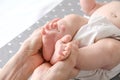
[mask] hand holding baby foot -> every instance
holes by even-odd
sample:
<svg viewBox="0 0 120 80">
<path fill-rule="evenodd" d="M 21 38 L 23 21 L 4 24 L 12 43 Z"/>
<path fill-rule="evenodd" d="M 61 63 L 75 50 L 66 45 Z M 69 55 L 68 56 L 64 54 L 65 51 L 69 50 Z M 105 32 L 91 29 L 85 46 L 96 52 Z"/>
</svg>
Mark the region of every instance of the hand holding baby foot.
<svg viewBox="0 0 120 80">
<path fill-rule="evenodd" d="M 71 41 L 72 37 L 69 35 L 65 35 L 65 36 L 56 42 L 55 46 L 55 50 L 50 62 L 51 62 L 51 64 L 57 63 L 56 62 L 67 58 L 70 54 L 71 47 L 71 43 L 68 43 Z"/>
</svg>

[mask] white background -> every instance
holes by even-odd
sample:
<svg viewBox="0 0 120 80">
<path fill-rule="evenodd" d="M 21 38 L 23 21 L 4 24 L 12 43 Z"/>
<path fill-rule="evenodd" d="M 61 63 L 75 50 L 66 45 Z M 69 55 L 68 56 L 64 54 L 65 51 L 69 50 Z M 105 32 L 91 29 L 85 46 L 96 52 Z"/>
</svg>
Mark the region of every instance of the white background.
<svg viewBox="0 0 120 80">
<path fill-rule="evenodd" d="M 48 12 L 63 0 L 0 0 L 0 49 L 3 46 L 19 34 L 32 25 L 36 21 Z"/>
</svg>

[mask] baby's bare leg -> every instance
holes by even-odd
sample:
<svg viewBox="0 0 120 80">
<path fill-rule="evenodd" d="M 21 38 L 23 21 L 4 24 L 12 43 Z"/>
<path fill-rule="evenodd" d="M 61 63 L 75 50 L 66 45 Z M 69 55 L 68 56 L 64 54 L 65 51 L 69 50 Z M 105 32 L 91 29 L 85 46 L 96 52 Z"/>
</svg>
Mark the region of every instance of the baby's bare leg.
<svg viewBox="0 0 120 80">
<path fill-rule="evenodd" d="M 120 60 L 120 49 L 119 51 L 120 45 L 119 47 L 120 43 L 120 42 L 116 40 L 112 39 L 104 39 L 100 40 L 93 44 L 89 46 L 84 47 L 79 49 L 79 52 L 77 60 L 77 68 L 84 70 L 91 70 L 100 68 L 109 69 L 109 70 L 113 68 L 114 67 L 119 64 Z"/>
<path fill-rule="evenodd" d="M 73 38 L 69 35 L 65 35 L 65 36 L 56 42 L 55 47 L 55 51 L 52 57 L 50 62 L 53 64 L 57 62 L 58 61 L 66 59 L 70 54 L 71 46 L 71 44 L 67 42 L 71 42 L 69 41 Z"/>
</svg>

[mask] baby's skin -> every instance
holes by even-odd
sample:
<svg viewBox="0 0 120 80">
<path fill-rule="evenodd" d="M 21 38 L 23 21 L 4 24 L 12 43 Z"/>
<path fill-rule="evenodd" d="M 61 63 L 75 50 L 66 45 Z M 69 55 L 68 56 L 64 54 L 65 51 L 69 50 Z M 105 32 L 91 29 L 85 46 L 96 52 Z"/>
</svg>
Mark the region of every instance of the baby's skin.
<svg viewBox="0 0 120 80">
<path fill-rule="evenodd" d="M 77 41 L 75 42 L 76 41 L 72 42 L 69 42 L 72 40 L 72 36 L 70 35 L 65 35 L 63 34 L 67 31 L 65 30 L 69 27 L 62 26 L 64 25 L 59 26 L 59 29 L 58 26 L 56 23 L 59 19 L 54 19 L 51 23 L 50 25 L 49 23 L 47 24 L 46 25 L 42 30 L 43 40 L 44 38 L 43 42 L 44 44 L 43 46 L 45 47 L 44 45 L 47 44 L 46 46 L 47 49 L 50 49 L 46 51 L 53 51 L 52 49 L 54 49 L 54 51 L 53 54 L 49 54 L 45 57 L 48 57 L 45 59 L 47 59 L 51 56 L 52 56 L 50 60 L 50 63 L 53 64 L 54 64 L 58 61 L 64 60 L 65 59 L 69 56 L 72 49 L 73 44 L 76 44 L 76 46 L 78 45 Z M 47 45 L 50 44 L 52 45 Z M 43 54 L 44 56 L 44 53 Z"/>
<path fill-rule="evenodd" d="M 44 43 L 43 47 L 43 51 L 46 53 L 47 53 L 49 54 L 45 57 L 47 61 L 51 56 L 51 60 L 50 60 L 52 64 L 53 64 L 58 61 L 61 60 L 65 59 L 66 58 L 67 58 L 70 53 L 70 47 L 71 45 L 67 42 L 70 42 L 72 38 L 72 36 L 70 35 L 65 35 L 64 37 L 65 30 L 66 32 L 66 27 L 61 25 L 61 26 L 58 27 L 56 22 L 60 19 L 53 19 L 55 20 L 51 21 L 51 23 L 46 24 L 46 26 L 42 29 L 43 41 L 43 45 Z M 53 55 L 52 57 L 52 53 L 54 53 Z M 54 49 L 55 51 L 53 52 Z M 45 45 L 46 44 L 48 45 Z M 54 48 L 55 46 L 55 49 Z M 43 54 L 44 56 L 44 53 Z"/>
<path fill-rule="evenodd" d="M 119 10 L 120 6 L 120 1 L 114 0 L 108 3 L 100 3 L 95 1 L 97 0 L 80 0 L 80 4 L 82 8 L 82 9 L 85 13 L 91 15 L 89 16 L 94 15 L 98 15 L 106 17 L 109 21 L 115 25 L 116 25 L 116 27 L 120 28 L 120 21 L 119 23 L 120 19 L 120 8 Z"/>
<path fill-rule="evenodd" d="M 72 40 L 72 39 L 74 35 L 81 26 L 87 23 L 87 19 L 84 18 L 80 16 L 72 14 L 65 16 L 64 18 L 60 19 L 57 18 L 52 20 L 52 21 L 48 23 L 42 28 L 42 32 L 43 46 L 43 56 L 46 61 L 50 61 L 54 52 L 55 48 L 55 44 L 57 45 L 59 45 L 55 43 L 57 42 L 58 43 L 60 42 L 59 40 L 58 42 L 56 41 L 62 38 L 63 36 L 68 35 L 72 37 L 71 39 L 67 41 L 63 41 L 63 42 L 67 42 L 71 40 Z"/>
<path fill-rule="evenodd" d="M 72 38 L 70 35 L 65 35 L 65 36 L 58 40 L 55 45 L 55 50 L 53 55 L 50 61 L 51 64 L 53 64 L 57 62 L 58 61 L 60 61 L 66 59 L 70 54 L 72 45 L 73 44 L 69 43 Z"/>
<path fill-rule="evenodd" d="M 49 23 L 48 23 L 43 27 L 42 31 L 43 39 L 42 37 L 43 41 L 43 55 L 46 61 L 49 61 L 52 56 L 54 50 L 55 44 L 57 40 L 63 37 L 63 33 L 65 32 L 65 28 L 61 26 L 59 30 L 56 23 L 59 19 L 55 19 L 53 20 Z"/>
<path fill-rule="evenodd" d="M 64 50 L 61 46 L 65 45 L 63 39 L 61 42 L 61 40 L 63 36 L 68 34 L 73 37 L 76 32 L 80 27 L 81 26 L 87 23 L 87 21 L 86 20 L 82 18 L 76 19 L 72 19 L 71 21 L 67 21 L 70 20 L 70 18 L 66 18 L 66 20 L 62 19 L 64 20 L 58 19 L 59 20 L 54 20 L 50 23 L 47 24 L 46 27 L 44 27 L 42 31 L 43 37 L 43 57 L 48 61 L 52 60 L 51 61 L 51 63 L 55 63 L 58 60 L 59 61 L 61 57 L 61 61 L 64 57 L 65 58 L 70 54 L 69 51 L 69 47 L 67 52 L 67 54 L 65 57 Z M 111 22 L 119 28 L 120 27 L 119 20 L 120 20 L 119 13 L 120 11 L 117 9 L 120 8 L 120 2 L 118 1 L 113 1 L 107 4 L 103 5 L 97 5 L 94 1 L 96 0 L 80 0 L 81 2 L 81 4 L 83 8 L 86 12 L 88 14 L 92 15 L 96 14 L 104 16 Z M 101 56 L 102 58 L 101 58 L 96 60 L 101 61 L 101 63 L 102 65 L 97 66 L 97 68 L 101 68 L 102 67 L 103 69 L 106 65 L 107 64 L 111 66 L 111 64 L 113 69 L 113 66 L 115 66 L 115 64 L 110 62 L 111 61 L 110 59 L 112 58 L 109 58 L 106 56 L 110 56 L 109 55 L 111 50 L 106 52 L 107 53 L 105 58 L 103 59 L 101 59 L 104 57 L 102 56 Z M 79 61 L 81 61 L 85 62 L 85 60 L 88 60 L 88 64 L 90 59 L 91 60 L 91 62 L 94 62 L 94 60 L 92 61 L 91 59 L 95 59 L 94 58 L 88 59 L 89 57 L 87 59 L 77 58 L 81 60 L 76 60 L 81 63 L 83 63 Z M 96 69 L 95 65 L 90 65 L 93 67 L 95 67 L 91 69 Z M 97 44 L 102 41 L 100 40 L 101 41 L 96 41 L 96 45 Z M 88 1 L 90 1 L 91 2 L 89 6 L 88 6 Z M 70 22 L 68 23 L 64 23 L 64 21 L 66 21 Z M 95 6 L 91 3 L 93 2 L 96 6 Z M 90 10 L 89 7 L 90 6 L 92 6 L 92 7 Z M 91 55 L 94 55 L 97 53 L 95 51 L 94 54 Z M 101 52 L 98 47 L 98 53 L 99 51 Z M 106 67 L 108 68 L 106 69 L 111 69 L 111 67 L 110 68 Z M 82 23 L 81 25 L 81 21 L 83 21 Z M 54 35 L 53 37 L 53 33 L 54 31 Z M 108 8 L 111 7 L 112 9 Z M 62 23 L 59 22 L 63 21 Z M 107 59 L 106 61 L 106 58 L 107 57 L 108 61 Z M 62 57 L 59 56 L 63 55 L 62 56 Z M 61 49 L 56 49 L 59 48 Z M 84 50 L 83 52 L 85 53 Z M 104 60 L 104 64 L 103 61 L 103 60 Z M 96 64 L 98 63 L 93 63 Z M 78 18 L 78 16 L 76 17 Z M 57 41 L 58 39 L 58 43 Z M 69 39 L 68 41 L 70 41 Z M 69 46 L 71 46 L 70 44 Z M 103 45 L 102 47 L 104 47 Z M 58 51 L 58 55 L 57 53 Z M 88 67 L 90 68 L 90 66 Z M 78 25 L 75 25 L 76 24 Z M 62 53 L 59 53 L 60 52 Z M 86 67 L 85 68 L 86 70 Z"/>
</svg>

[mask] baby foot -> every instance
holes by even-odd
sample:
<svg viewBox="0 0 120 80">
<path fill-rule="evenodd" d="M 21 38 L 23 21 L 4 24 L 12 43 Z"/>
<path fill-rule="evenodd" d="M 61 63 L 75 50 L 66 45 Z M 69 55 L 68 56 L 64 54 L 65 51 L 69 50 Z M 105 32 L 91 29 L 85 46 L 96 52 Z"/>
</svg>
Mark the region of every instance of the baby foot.
<svg viewBox="0 0 120 80">
<path fill-rule="evenodd" d="M 61 28 L 60 26 L 58 30 L 58 28 L 57 21 L 61 19 L 54 19 L 54 20 L 44 26 L 42 30 L 42 34 L 43 46 L 43 56 L 46 61 L 50 61 L 51 58 L 53 53 L 56 41 L 62 37 L 63 37 L 65 31 L 65 27 L 61 25 Z"/>
<path fill-rule="evenodd" d="M 55 47 L 55 51 L 51 59 L 50 63 L 53 64 L 57 62 L 58 61 L 66 59 L 70 54 L 71 46 L 71 44 L 67 42 L 71 42 L 69 41 L 73 38 L 69 35 L 67 35 L 65 36 L 56 42 Z"/>
</svg>

